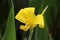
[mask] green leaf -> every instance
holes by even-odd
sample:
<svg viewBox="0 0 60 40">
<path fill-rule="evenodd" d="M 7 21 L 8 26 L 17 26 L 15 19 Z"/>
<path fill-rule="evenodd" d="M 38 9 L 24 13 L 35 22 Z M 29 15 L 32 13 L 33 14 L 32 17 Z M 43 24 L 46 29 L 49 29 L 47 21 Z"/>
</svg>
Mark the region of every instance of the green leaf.
<svg viewBox="0 0 60 40">
<path fill-rule="evenodd" d="M 4 35 L 2 40 L 16 40 L 16 36 L 15 27 L 14 14 L 14 6 L 12 0 L 11 3 L 12 4 L 10 9 L 8 18 L 6 28 Z"/>
<path fill-rule="evenodd" d="M 37 26 L 35 30 L 35 40 L 48 40 L 48 34 L 46 30 L 46 28 L 42 29 L 41 29 Z"/>
</svg>

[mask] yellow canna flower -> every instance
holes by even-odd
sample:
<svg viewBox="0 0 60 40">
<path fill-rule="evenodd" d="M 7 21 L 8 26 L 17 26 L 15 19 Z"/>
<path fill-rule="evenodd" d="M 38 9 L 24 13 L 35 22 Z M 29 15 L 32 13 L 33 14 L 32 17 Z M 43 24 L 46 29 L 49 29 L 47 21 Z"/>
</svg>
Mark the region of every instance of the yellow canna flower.
<svg viewBox="0 0 60 40">
<path fill-rule="evenodd" d="M 24 30 L 25 31 L 26 31 L 31 28 L 34 28 L 35 26 L 35 25 L 39 24 L 40 29 L 41 28 L 44 28 L 44 18 L 43 14 L 44 14 L 48 7 L 47 5 L 44 10 L 43 10 L 41 14 L 36 15 L 34 14 L 35 10 L 35 8 L 33 7 L 28 7 L 20 10 L 16 16 L 15 18 L 19 21 L 26 24 L 27 25 L 20 25 L 20 29 Z"/>
</svg>

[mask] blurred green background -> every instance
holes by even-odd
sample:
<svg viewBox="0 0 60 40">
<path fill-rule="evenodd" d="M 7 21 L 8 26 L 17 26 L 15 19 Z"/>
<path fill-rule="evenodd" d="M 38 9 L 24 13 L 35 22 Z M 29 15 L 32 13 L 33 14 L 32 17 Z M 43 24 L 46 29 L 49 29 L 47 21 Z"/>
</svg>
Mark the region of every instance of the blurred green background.
<svg viewBox="0 0 60 40">
<path fill-rule="evenodd" d="M 47 26 L 44 26 L 48 28 L 41 29 L 38 27 L 35 28 L 33 34 L 32 39 L 30 40 L 60 40 L 60 0 L 0 0 L 0 40 L 24 40 L 26 38 L 27 40 L 28 37 L 30 32 L 29 31 L 25 32 L 19 29 L 19 25 L 23 24 L 24 25 L 26 25 L 22 23 L 16 20 L 14 19 L 16 18 L 14 18 L 17 13 L 21 8 L 30 7 L 35 7 L 36 8 L 35 12 L 36 16 L 37 14 L 42 12 L 42 11 L 45 7 L 46 5 L 50 5 L 49 6 L 45 14 L 44 13 L 45 21 L 45 25 Z M 38 26 L 38 25 L 37 24 L 37 26 Z"/>
</svg>

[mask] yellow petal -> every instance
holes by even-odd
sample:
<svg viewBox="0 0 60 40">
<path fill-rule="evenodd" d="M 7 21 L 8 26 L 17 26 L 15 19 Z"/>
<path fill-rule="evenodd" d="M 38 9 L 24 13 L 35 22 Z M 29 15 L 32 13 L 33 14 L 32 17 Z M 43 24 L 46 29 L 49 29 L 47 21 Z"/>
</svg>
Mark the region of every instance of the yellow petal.
<svg viewBox="0 0 60 40">
<path fill-rule="evenodd" d="M 27 8 L 21 9 L 18 13 L 15 18 L 20 21 L 24 23 L 27 23 L 27 19 L 30 20 L 28 19 L 33 20 L 34 16 L 35 17 L 34 13 L 35 9 L 34 7 L 29 7 Z"/>
<path fill-rule="evenodd" d="M 35 10 L 35 8 L 33 7 L 26 7 L 28 8 L 24 8 L 24 10 L 28 15 L 35 16 L 34 14 Z"/>
<path fill-rule="evenodd" d="M 35 20 L 35 24 L 39 24 L 40 29 L 41 28 L 44 28 L 44 19 L 43 15 L 37 15 Z"/>
<path fill-rule="evenodd" d="M 34 11 L 35 13 L 35 8 L 33 7 L 27 7 L 29 8 L 24 8 L 24 15 L 23 15 L 26 20 L 26 23 L 32 24 L 34 20 L 35 16 Z"/>
<path fill-rule="evenodd" d="M 18 21 L 25 23 L 26 23 L 25 18 L 19 13 L 23 13 L 23 9 L 21 9 L 17 14 L 15 17 Z"/>
<path fill-rule="evenodd" d="M 31 26 L 27 24 L 24 26 L 25 25 L 20 25 L 20 29 L 24 31 L 27 31 Z"/>
</svg>

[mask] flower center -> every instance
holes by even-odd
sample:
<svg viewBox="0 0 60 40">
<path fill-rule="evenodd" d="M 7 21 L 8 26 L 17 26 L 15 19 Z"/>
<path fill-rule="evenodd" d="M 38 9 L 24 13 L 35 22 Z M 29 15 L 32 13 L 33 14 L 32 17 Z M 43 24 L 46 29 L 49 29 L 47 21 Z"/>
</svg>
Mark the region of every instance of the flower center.
<svg viewBox="0 0 60 40">
<path fill-rule="evenodd" d="M 33 24 L 33 19 L 27 18 L 26 17 L 26 22 L 30 25 L 32 26 Z"/>
</svg>

